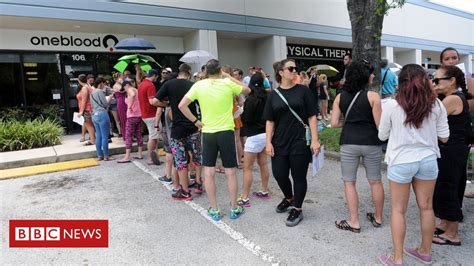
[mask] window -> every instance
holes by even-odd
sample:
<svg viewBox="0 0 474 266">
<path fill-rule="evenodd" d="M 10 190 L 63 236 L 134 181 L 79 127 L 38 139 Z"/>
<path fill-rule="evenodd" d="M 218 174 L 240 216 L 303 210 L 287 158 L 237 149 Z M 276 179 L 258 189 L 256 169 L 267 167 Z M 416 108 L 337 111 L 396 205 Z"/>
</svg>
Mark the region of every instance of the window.
<svg viewBox="0 0 474 266">
<path fill-rule="evenodd" d="M 62 91 L 61 86 L 61 80 L 59 63 L 58 59 L 59 55 L 53 54 L 48 54 L 32 53 L 23 55 L 23 72 L 26 97 L 26 106 L 38 106 L 50 104 L 61 104 L 61 94 L 57 94 Z"/>
<path fill-rule="evenodd" d="M 0 73 L 2 73 L 2 86 L 0 86 L 0 108 L 3 108 L 17 106 L 19 107 L 24 105 L 21 75 L 20 56 L 19 54 L 0 54 Z"/>
</svg>

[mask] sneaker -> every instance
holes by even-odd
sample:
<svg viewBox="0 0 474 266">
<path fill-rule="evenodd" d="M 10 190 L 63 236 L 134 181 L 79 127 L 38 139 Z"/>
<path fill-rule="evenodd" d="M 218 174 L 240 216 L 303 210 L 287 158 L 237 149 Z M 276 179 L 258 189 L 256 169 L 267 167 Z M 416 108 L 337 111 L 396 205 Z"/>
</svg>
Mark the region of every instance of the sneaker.
<svg viewBox="0 0 474 266">
<path fill-rule="evenodd" d="M 244 215 L 245 209 L 241 206 L 239 206 L 235 208 L 232 208 L 230 213 L 229 216 L 230 219 L 235 219 L 239 218 L 243 213 Z"/>
<path fill-rule="evenodd" d="M 171 192 L 172 190 L 172 194 L 173 194 L 180 190 L 181 189 L 178 189 L 172 188 Z"/>
<path fill-rule="evenodd" d="M 265 191 L 257 191 L 259 192 L 254 192 L 253 195 L 254 197 L 262 199 L 270 199 L 271 197 L 268 191 L 264 192 Z"/>
<path fill-rule="evenodd" d="M 388 255 L 382 255 L 378 257 L 378 258 L 381 263 L 386 266 L 401 266 L 404 264 L 400 263 L 401 264 L 395 263 L 395 262 L 392 256 Z"/>
<path fill-rule="evenodd" d="M 196 182 L 191 180 L 189 180 L 189 184 L 188 187 L 190 188 L 194 188 L 196 186 Z"/>
<path fill-rule="evenodd" d="M 185 191 L 181 189 L 176 192 L 177 193 L 172 194 L 172 198 L 176 200 L 192 201 L 192 197 L 190 193 L 191 192 L 185 192 Z"/>
<path fill-rule="evenodd" d="M 286 223 L 286 226 L 291 227 L 298 225 L 303 219 L 304 217 L 302 211 L 303 210 L 297 210 L 296 208 L 292 208 L 290 211 L 289 215 L 285 223 Z"/>
<path fill-rule="evenodd" d="M 208 210 L 208 215 L 215 221 L 217 221 L 221 220 L 222 216 L 222 215 L 219 209 L 213 209 L 211 206 Z"/>
<path fill-rule="evenodd" d="M 172 178 L 169 178 L 165 176 L 161 176 L 163 177 L 159 177 L 158 180 L 162 182 L 170 184 L 173 183 Z"/>
<path fill-rule="evenodd" d="M 190 174 L 189 178 L 190 180 L 191 181 L 195 181 L 196 177 L 196 175 L 194 174 Z"/>
<path fill-rule="evenodd" d="M 404 248 L 404 253 L 416 259 L 420 262 L 424 264 L 428 265 L 432 264 L 432 256 L 430 255 L 423 255 L 418 252 L 418 249 L 414 248 Z"/>
<path fill-rule="evenodd" d="M 197 194 L 202 194 L 203 192 L 202 184 L 200 184 L 196 182 L 195 181 L 195 185 L 193 191 L 193 192 Z"/>
<path fill-rule="evenodd" d="M 287 199 L 284 198 L 281 202 L 276 208 L 276 212 L 279 213 L 283 213 L 287 211 L 290 206 L 292 206 L 292 202 L 291 204 Z"/>
<path fill-rule="evenodd" d="M 241 197 L 239 197 L 237 202 L 239 206 L 246 207 L 251 207 L 251 206 L 249 198 L 245 199 Z"/>
</svg>

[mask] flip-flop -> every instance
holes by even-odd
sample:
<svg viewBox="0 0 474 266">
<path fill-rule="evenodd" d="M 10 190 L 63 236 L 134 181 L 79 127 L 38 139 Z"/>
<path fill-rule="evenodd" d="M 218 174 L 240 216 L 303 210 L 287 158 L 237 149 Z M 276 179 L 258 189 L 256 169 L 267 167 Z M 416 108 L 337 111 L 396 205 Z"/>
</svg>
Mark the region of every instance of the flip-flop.
<svg viewBox="0 0 474 266">
<path fill-rule="evenodd" d="M 444 237 L 437 235 L 435 236 L 434 237 L 432 242 L 433 244 L 442 245 L 446 245 L 457 246 L 461 246 L 461 242 L 454 242 Z M 440 242 L 434 241 L 434 238 L 437 238 L 445 242 Z"/>
<path fill-rule="evenodd" d="M 131 163 L 131 160 L 120 160 L 118 161 L 116 162 L 118 163 Z"/>
<path fill-rule="evenodd" d="M 467 198 L 474 198 L 474 192 L 467 192 L 467 194 L 466 192 L 464 196 Z"/>
<path fill-rule="evenodd" d="M 135 156 L 133 156 L 133 160 L 134 159 L 140 160 L 144 158 L 143 157 Z"/>
<path fill-rule="evenodd" d="M 338 229 L 350 231 L 354 233 L 360 233 L 361 229 L 362 228 L 356 228 L 352 227 L 348 224 L 346 220 L 341 220 L 338 224 L 336 220 L 335 223 L 335 224 Z"/>
<path fill-rule="evenodd" d="M 85 146 L 94 145 L 96 144 L 94 144 L 89 141 L 88 141 L 83 145 Z"/>
<path fill-rule="evenodd" d="M 374 213 L 366 213 L 366 215 L 367 219 L 371 222 L 373 226 L 377 228 L 381 227 L 382 224 L 376 221 Z"/>
<path fill-rule="evenodd" d="M 444 230 L 440 228 L 435 227 L 434 237 L 435 236 L 440 235 L 446 232 L 444 231 L 446 230 Z"/>
</svg>

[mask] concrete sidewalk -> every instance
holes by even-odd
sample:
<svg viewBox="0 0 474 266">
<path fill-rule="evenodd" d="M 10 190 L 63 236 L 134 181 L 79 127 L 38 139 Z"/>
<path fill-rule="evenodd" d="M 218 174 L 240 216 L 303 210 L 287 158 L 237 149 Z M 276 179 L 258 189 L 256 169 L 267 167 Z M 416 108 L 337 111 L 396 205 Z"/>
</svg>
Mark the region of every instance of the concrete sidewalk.
<svg viewBox="0 0 474 266">
<path fill-rule="evenodd" d="M 65 135 L 62 139 L 62 144 L 49 147 L 17 151 L 5 152 L 0 153 L 0 170 L 14 168 L 37 165 L 91 158 L 96 158 L 96 150 L 94 145 L 85 146 L 83 142 L 79 142 L 80 134 L 75 134 L 73 135 Z M 124 154 L 125 152 L 125 143 L 121 137 L 114 137 L 109 145 L 109 155 Z M 144 150 L 146 150 L 146 144 L 147 136 L 144 136 Z M 135 142 L 132 149 L 134 152 L 137 148 Z"/>
</svg>

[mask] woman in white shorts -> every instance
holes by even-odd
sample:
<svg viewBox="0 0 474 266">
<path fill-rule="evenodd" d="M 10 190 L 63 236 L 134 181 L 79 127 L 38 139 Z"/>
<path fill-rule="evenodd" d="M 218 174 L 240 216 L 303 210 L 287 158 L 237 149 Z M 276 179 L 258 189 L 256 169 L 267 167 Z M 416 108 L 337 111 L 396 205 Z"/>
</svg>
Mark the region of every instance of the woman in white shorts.
<svg viewBox="0 0 474 266">
<path fill-rule="evenodd" d="M 259 198 L 266 199 L 270 198 L 268 188 L 269 176 L 269 172 L 267 164 L 267 157 L 265 149 L 266 144 L 265 125 L 266 121 L 262 118 L 267 96 L 264 87 L 264 78 L 261 73 L 258 72 L 251 77 L 249 85 L 251 92 L 244 105 L 244 111 L 241 117 L 243 124 L 242 132 L 247 138 L 244 149 L 244 169 L 243 192 L 241 196 L 238 200 L 238 204 L 245 207 L 249 207 L 251 206 L 249 198 L 250 189 L 253 181 L 252 170 L 256 159 L 260 169 L 262 182 L 260 191 L 254 192 L 254 196 Z"/>
<path fill-rule="evenodd" d="M 391 227 L 393 247 L 393 255 L 381 255 L 378 259 L 385 265 L 402 264 L 404 253 L 426 264 L 432 264 L 431 248 L 435 223 L 435 218 L 433 210 L 433 197 L 438 171 L 437 158 L 441 157 L 437 141 L 446 142 L 449 136 L 449 130 L 446 109 L 436 95 L 424 69 L 420 65 L 410 64 L 403 67 L 399 75 L 399 84 L 398 93 L 395 98 L 388 100 L 384 107 L 379 128 L 379 139 L 384 140 L 389 139 L 385 159 L 388 165 L 387 175 L 389 180 L 391 208 Z M 411 185 L 413 187 L 419 209 L 422 238 L 420 246 L 416 248 L 403 248 L 406 229 L 406 223 L 405 216 L 409 199 Z"/>
</svg>

